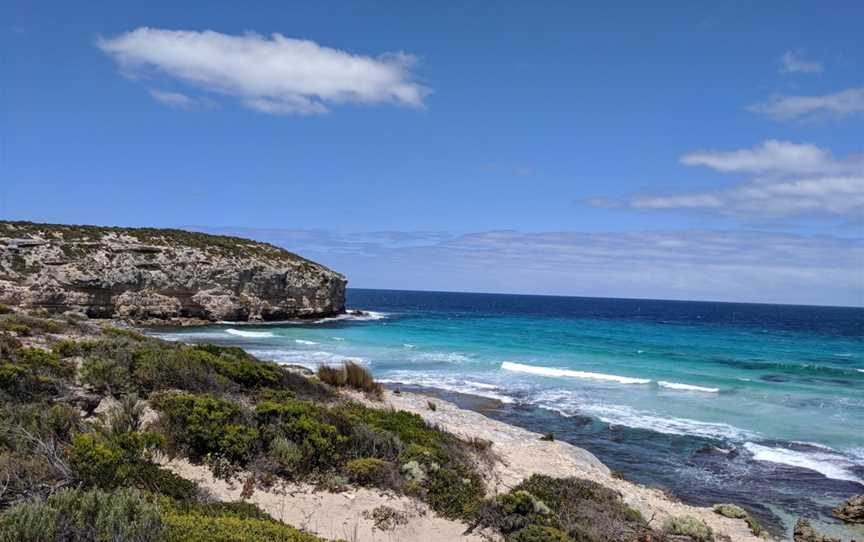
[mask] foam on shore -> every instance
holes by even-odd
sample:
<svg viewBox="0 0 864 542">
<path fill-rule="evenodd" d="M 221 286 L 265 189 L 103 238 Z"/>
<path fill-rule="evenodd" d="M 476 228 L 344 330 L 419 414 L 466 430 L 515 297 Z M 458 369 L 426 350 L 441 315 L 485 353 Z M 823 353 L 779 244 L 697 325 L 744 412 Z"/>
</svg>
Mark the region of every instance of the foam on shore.
<svg viewBox="0 0 864 542">
<path fill-rule="evenodd" d="M 657 383 L 660 387 L 668 389 L 686 391 L 713 393 L 718 393 L 720 388 L 712 388 L 666 381 L 658 381 Z"/>
<path fill-rule="evenodd" d="M 225 330 L 226 333 L 237 336 L 249 338 L 266 338 L 275 337 L 274 333 L 269 331 L 252 331 L 238 330 L 233 328 Z"/>
<path fill-rule="evenodd" d="M 744 446 L 753 456 L 753 460 L 780 464 L 815 471 L 830 479 L 849 481 L 864 485 L 864 481 L 848 469 L 856 466 L 855 462 L 840 454 L 823 446 L 817 452 L 807 452 L 785 448 L 764 446 L 759 444 L 748 442 Z"/>
<path fill-rule="evenodd" d="M 545 376 L 573 378 L 585 379 L 614 382 L 622 384 L 648 384 L 652 381 L 649 379 L 637 378 L 599 373 L 572 370 L 539 366 L 526 365 L 518 363 L 505 361 L 501 364 L 501 369 L 511 371 Z"/>
</svg>

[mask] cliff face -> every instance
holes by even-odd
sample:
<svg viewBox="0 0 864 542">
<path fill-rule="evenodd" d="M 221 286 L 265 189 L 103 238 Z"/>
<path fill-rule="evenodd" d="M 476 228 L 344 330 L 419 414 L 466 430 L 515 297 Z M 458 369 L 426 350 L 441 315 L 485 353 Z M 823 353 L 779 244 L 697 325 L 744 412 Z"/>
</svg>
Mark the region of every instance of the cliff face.
<svg viewBox="0 0 864 542">
<path fill-rule="evenodd" d="M 174 230 L 55 225 L 0 221 L 0 303 L 31 308 L 44 308 L 53 312 L 78 311 L 93 317 L 114 317 L 138 319 L 198 318 L 211 321 L 276 320 L 325 316 L 344 312 L 346 280 L 344 276 L 278 247 L 245 239 Z"/>
</svg>

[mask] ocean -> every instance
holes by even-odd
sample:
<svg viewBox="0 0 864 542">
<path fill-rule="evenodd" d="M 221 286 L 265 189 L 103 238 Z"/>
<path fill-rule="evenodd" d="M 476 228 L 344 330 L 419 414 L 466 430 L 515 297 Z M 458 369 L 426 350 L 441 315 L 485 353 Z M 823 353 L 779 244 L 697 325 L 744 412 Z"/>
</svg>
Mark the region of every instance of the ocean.
<svg viewBox="0 0 864 542">
<path fill-rule="evenodd" d="M 362 316 L 347 315 L 298 324 L 226 325 L 152 331 L 162 338 L 240 346 L 263 359 L 310 366 L 354 360 L 367 366 L 379 380 L 392 387 L 430 391 L 498 419 L 539 432 L 553 431 L 557 437 L 587 449 L 630 480 L 663 489 L 689 503 L 703 505 L 730 501 L 745 506 L 776 533 L 786 533 L 797 516 L 808 515 L 833 532 L 845 532 L 830 516 L 830 507 L 854 494 L 864 493 L 864 309 L 858 308 L 348 289 L 348 307 L 368 311 Z"/>
</svg>

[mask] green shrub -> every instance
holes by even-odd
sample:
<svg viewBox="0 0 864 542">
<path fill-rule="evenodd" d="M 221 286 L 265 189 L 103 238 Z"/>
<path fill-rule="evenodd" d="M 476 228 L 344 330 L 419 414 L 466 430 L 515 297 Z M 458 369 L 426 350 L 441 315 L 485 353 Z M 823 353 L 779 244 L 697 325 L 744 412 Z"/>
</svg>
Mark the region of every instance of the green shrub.
<svg viewBox="0 0 864 542">
<path fill-rule="evenodd" d="M 479 509 L 475 520 L 480 524 L 499 531 L 511 540 L 521 531 L 530 527 L 532 529 L 521 536 L 541 536 L 542 532 L 555 533 L 538 528 L 551 527 L 580 542 L 610 542 L 624 540 L 635 540 L 650 531 L 640 514 L 623 503 L 618 493 L 592 481 L 573 478 L 554 478 L 543 475 L 533 475 L 505 494 L 492 501 L 486 501 Z"/>
<path fill-rule="evenodd" d="M 279 472 L 290 476 L 298 473 L 302 465 L 303 457 L 303 453 L 298 445 L 281 435 L 273 440 L 270 446 L 269 456 L 277 465 Z"/>
<path fill-rule="evenodd" d="M 750 515 L 742 508 L 734 504 L 715 504 L 713 507 L 714 512 L 725 517 L 736 519 L 744 519 Z"/>
<path fill-rule="evenodd" d="M 712 529 L 703 521 L 693 516 L 676 516 L 668 519 L 664 522 L 663 527 L 664 531 L 673 535 L 681 535 L 690 537 L 695 542 L 712 542 L 714 538 Z"/>
<path fill-rule="evenodd" d="M 164 428 L 169 445 L 176 451 L 185 452 L 194 460 L 200 461 L 209 455 L 218 456 L 238 465 L 245 465 L 252 457 L 259 443 L 259 434 L 256 428 L 250 427 L 245 423 L 244 411 L 234 403 L 207 395 L 195 395 L 173 392 L 165 392 L 151 398 L 152 405 L 163 413 Z"/>
<path fill-rule="evenodd" d="M 9 334 L 0 332 L 0 358 L 8 358 L 12 356 L 14 352 L 22 347 L 22 343 L 16 338 Z"/>
<path fill-rule="evenodd" d="M 60 321 L 56 320 L 15 313 L 9 313 L 0 315 L 0 330 L 22 332 L 18 330 L 26 330 L 25 334 L 29 334 L 33 332 L 41 332 L 55 334 L 61 333 L 66 330 L 66 324 Z"/>
<path fill-rule="evenodd" d="M 61 490 L 51 496 L 45 502 L 31 501 L 13 506 L 0 514 L 0 542 L 102 541 L 153 542 L 161 539 L 162 527 L 158 506 L 145 498 L 143 494 L 133 489 L 122 489 L 114 492 L 105 492 L 98 490 L 81 491 Z"/>
<path fill-rule="evenodd" d="M 4 304 L 0 304 L 0 315 L 4 314 L 8 314 L 12 312 L 12 309 L 8 306 Z"/>
<path fill-rule="evenodd" d="M 428 495 L 427 501 L 434 510 L 445 517 L 452 518 L 463 518 L 470 517 L 480 505 L 485 492 L 485 487 L 477 474 L 463 467 L 440 468 L 430 473 L 424 487 Z"/>
<path fill-rule="evenodd" d="M 555 528 L 546 526 L 534 525 L 530 525 L 507 537 L 507 542 L 576 542 L 569 535 Z"/>
<path fill-rule="evenodd" d="M 130 339 L 134 341 L 139 342 L 147 340 L 146 336 L 136 331 L 130 329 L 113 327 L 111 326 L 105 326 L 101 329 L 103 334 L 109 337 L 120 337 Z"/>
<path fill-rule="evenodd" d="M 344 468 L 346 474 L 351 481 L 359 485 L 375 486 L 382 487 L 391 487 L 394 485 L 393 481 L 395 477 L 394 466 L 391 462 L 371 457 L 367 458 L 355 459 L 347 462 Z"/>
<path fill-rule="evenodd" d="M 165 531 L 162 541 L 167 542 L 325 542 L 321 539 L 274 520 L 250 519 L 243 519 L 231 516 L 208 516 L 196 514 L 182 514 L 170 513 L 163 516 Z"/>
</svg>

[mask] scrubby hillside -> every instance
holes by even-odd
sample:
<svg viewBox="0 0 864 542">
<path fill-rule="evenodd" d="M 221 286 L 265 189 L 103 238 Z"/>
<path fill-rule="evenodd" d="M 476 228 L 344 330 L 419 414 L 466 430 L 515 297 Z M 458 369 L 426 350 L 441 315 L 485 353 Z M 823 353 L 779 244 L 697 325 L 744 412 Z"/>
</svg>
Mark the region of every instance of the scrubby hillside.
<svg viewBox="0 0 864 542">
<path fill-rule="evenodd" d="M 210 235 L 179 230 L 58 225 L 0 221 L 0 302 L 27 308 L 42 308 L 58 313 L 75 310 L 91 317 L 146 319 L 195 318 L 206 320 L 273 320 L 327 316 L 344 311 L 346 280 L 342 275 L 278 247 L 242 238 Z"/>
<path fill-rule="evenodd" d="M 443 517 L 463 522 L 464 529 L 518 542 L 713 540 L 705 524 L 676 526 L 669 533 L 652 530 L 638 512 L 623 504 L 618 493 L 586 479 L 533 476 L 502 495 L 490 496 L 484 476 L 496 455 L 488 441 L 462 439 L 428 424 L 417 414 L 374 407 L 377 386 L 355 366 L 353 374 L 322 370 L 322 376 L 340 386 L 363 387 L 370 398 L 361 405 L 320 380 L 256 358 L 237 348 L 169 343 L 123 329 L 96 326 L 90 320 L 29 315 L 3 308 L 0 317 L 0 541 L 103 540 L 313 541 L 318 538 L 275 520 L 248 502 L 220 503 L 195 484 L 164 467 L 170 456 L 208 468 L 213 475 L 242 485 L 241 498 L 287 482 L 314 484 L 321 491 L 341 491 L 349 487 L 363 487 L 417 499 Z M 375 521 L 385 530 L 401 521 L 399 515 L 380 506 Z"/>
</svg>

